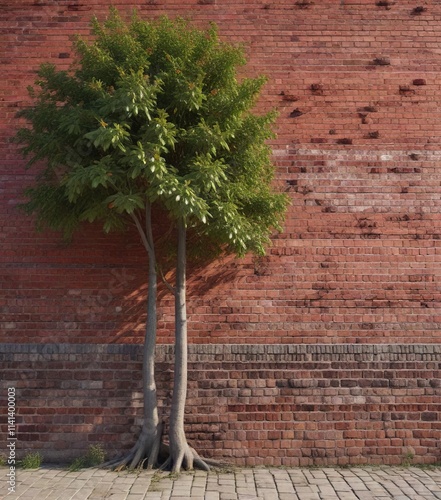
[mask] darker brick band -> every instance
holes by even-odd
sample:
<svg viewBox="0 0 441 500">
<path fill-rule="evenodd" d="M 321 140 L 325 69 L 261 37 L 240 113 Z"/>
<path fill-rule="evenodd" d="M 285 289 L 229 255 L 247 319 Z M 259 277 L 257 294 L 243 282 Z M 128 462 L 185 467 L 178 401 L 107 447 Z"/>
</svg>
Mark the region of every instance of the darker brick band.
<svg viewBox="0 0 441 500">
<path fill-rule="evenodd" d="M 305 361 L 309 360 L 332 361 L 402 361 L 436 361 L 441 362 L 441 344 L 360 344 L 356 345 L 348 344 L 299 344 L 284 344 L 280 345 L 268 344 L 251 345 L 247 344 L 190 344 L 188 350 L 190 362 L 214 361 L 219 360 L 225 362 L 270 361 Z M 67 359 L 74 355 L 127 357 L 132 360 L 141 359 L 142 353 L 142 345 L 111 344 L 31 344 L 0 343 L 0 360 L 10 360 L 13 356 L 23 354 L 29 355 L 29 359 L 38 360 L 40 356 L 56 359 Z M 173 360 L 173 345 L 158 345 L 156 350 L 158 362 Z"/>
<path fill-rule="evenodd" d="M 434 463 L 441 459 L 439 437 L 441 429 L 441 344 L 381 345 L 220 345 L 189 345 L 189 376 L 186 423 L 189 439 L 206 455 L 230 460 L 239 465 L 285 465 L 293 466 L 345 464 L 400 464 L 412 458 L 413 463 Z M 109 455 L 131 446 L 142 422 L 141 380 L 142 345 L 50 344 L 0 344 L 0 363 L 3 369 L 3 379 L 0 383 L 2 411 L 7 386 L 16 386 L 19 450 L 39 449 L 48 460 L 66 461 L 83 453 L 90 444 L 102 443 Z M 157 350 L 157 377 L 160 408 L 169 408 L 172 374 L 173 345 L 158 345 Z"/>
<path fill-rule="evenodd" d="M 268 344 L 251 345 L 245 344 L 189 344 L 189 356 L 198 355 L 204 355 L 208 357 L 219 355 L 237 357 L 242 355 L 263 356 L 299 356 L 303 357 L 309 355 L 354 356 L 359 355 L 370 356 L 393 355 L 400 356 L 416 355 L 421 356 L 441 354 L 441 344 L 360 344 L 356 345 L 350 344 L 284 344 L 280 345 Z M 55 352 L 61 354 L 111 354 L 134 355 L 140 354 L 142 350 L 142 345 L 114 344 L 36 344 L 0 343 L 0 353 L 5 354 L 10 353 L 19 354 L 23 353 L 36 354 L 44 354 L 50 352 Z M 159 356 L 173 354 L 173 345 L 157 345 L 157 352 Z"/>
</svg>

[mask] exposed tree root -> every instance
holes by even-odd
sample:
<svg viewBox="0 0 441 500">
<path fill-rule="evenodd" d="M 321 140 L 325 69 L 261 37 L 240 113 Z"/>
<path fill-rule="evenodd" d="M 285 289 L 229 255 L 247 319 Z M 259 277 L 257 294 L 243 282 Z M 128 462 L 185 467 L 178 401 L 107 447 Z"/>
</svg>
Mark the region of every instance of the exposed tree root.
<svg viewBox="0 0 441 500">
<path fill-rule="evenodd" d="M 126 469 L 147 469 L 158 468 L 163 471 L 169 471 L 172 473 L 178 473 L 182 470 L 188 470 L 197 469 L 207 471 L 212 467 L 223 467 L 226 465 L 211 459 L 204 459 L 191 447 L 187 445 L 184 451 L 179 454 L 176 458 L 172 458 L 169 445 L 162 443 L 162 424 L 160 424 L 153 440 L 144 429 L 133 447 L 126 455 L 117 457 L 102 464 L 100 468 L 108 468 L 116 471 L 120 471 Z"/>
<path fill-rule="evenodd" d="M 158 466 L 159 453 L 161 448 L 162 432 L 162 424 L 160 423 L 154 434 L 149 434 L 144 427 L 136 443 L 127 455 L 113 459 L 101 465 L 102 468 L 110 468 L 113 470 L 119 471 L 129 467 L 129 469 L 142 468 L 151 469 Z"/>
<path fill-rule="evenodd" d="M 160 470 L 167 471 L 174 473 L 179 473 L 182 469 L 185 470 L 199 469 L 200 470 L 209 471 L 211 467 L 225 467 L 225 465 L 217 461 L 210 459 L 201 458 L 199 454 L 192 447 L 188 446 L 186 452 L 174 459 L 170 454 L 170 449 L 168 445 L 163 445 L 163 449 L 167 452 L 168 456 L 164 463 L 160 466 Z"/>
<path fill-rule="evenodd" d="M 168 458 L 161 467 L 161 470 L 169 470 L 173 473 L 178 473 L 182 470 L 188 470 L 197 469 L 205 471 L 209 471 L 213 467 L 223 467 L 224 465 L 214 460 L 202 458 L 196 451 L 196 450 L 188 445 L 178 453 L 176 457 L 173 457 L 169 454 Z"/>
</svg>

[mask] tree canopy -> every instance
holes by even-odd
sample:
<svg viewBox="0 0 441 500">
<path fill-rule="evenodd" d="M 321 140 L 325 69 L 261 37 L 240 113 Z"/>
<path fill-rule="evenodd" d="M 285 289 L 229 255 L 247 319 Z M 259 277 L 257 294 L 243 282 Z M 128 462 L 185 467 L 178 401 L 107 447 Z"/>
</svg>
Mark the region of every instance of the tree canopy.
<svg viewBox="0 0 441 500">
<path fill-rule="evenodd" d="M 59 71 L 53 64 L 43 64 L 39 70 L 36 87 L 29 89 L 35 104 L 19 113 L 32 125 L 19 131 L 18 140 L 25 145 L 22 152 L 29 157 L 29 164 L 44 158 L 45 167 L 36 185 L 28 190 L 27 211 L 36 213 L 39 223 L 70 234 L 84 221 L 101 220 L 105 232 L 126 227 L 126 218 L 144 209 L 146 203 L 160 203 L 172 218 L 184 217 L 189 227 L 197 228 L 197 232 L 219 243 L 223 249 L 242 255 L 250 251 L 263 255 L 272 229 L 277 228 L 287 202 L 285 195 L 274 192 L 271 182 L 274 170 L 271 160 L 271 151 L 266 141 L 272 137 L 271 125 L 275 118 L 275 112 L 259 115 L 250 112 L 265 81 L 263 77 L 237 79 L 237 68 L 246 63 L 243 48 L 221 41 L 215 24 L 205 31 L 193 28 L 183 19 L 171 20 L 164 17 L 147 23 L 135 15 L 127 25 L 114 9 L 104 23 L 93 20 L 93 43 L 78 37 L 75 43 L 77 59 L 71 71 Z"/>
</svg>

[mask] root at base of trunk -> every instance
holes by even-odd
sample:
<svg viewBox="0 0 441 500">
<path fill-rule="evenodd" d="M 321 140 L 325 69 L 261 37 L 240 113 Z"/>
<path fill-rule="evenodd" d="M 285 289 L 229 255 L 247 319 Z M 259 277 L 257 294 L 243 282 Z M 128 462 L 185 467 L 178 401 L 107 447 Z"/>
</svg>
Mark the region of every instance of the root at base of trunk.
<svg viewBox="0 0 441 500">
<path fill-rule="evenodd" d="M 150 435 L 143 429 L 137 442 L 126 456 L 113 459 L 101 465 L 102 468 L 110 468 L 113 470 L 119 471 L 129 467 L 129 469 L 142 468 L 151 469 L 158 466 L 158 462 L 161 449 L 162 433 L 162 424 L 159 424 L 154 434 Z"/>
<path fill-rule="evenodd" d="M 211 467 L 221 467 L 224 465 L 211 459 L 202 459 L 198 453 L 191 447 L 187 445 L 183 451 L 178 453 L 176 457 L 171 457 L 170 447 L 162 442 L 162 425 L 160 424 L 153 439 L 144 432 L 142 432 L 136 443 L 126 456 L 115 458 L 101 465 L 102 468 L 109 468 L 116 471 L 120 471 L 126 469 L 147 469 L 158 468 L 164 471 L 170 471 L 173 473 L 178 473 L 182 470 L 190 470 L 195 468 L 200 470 L 209 471 Z"/>
<path fill-rule="evenodd" d="M 191 470 L 195 468 L 202 470 L 209 471 L 211 465 L 213 466 L 220 465 L 215 462 L 207 459 L 202 459 L 194 449 L 187 445 L 183 449 L 178 451 L 175 456 L 169 455 L 165 463 L 161 467 L 162 470 L 169 470 L 173 473 L 179 473 L 182 469 L 187 470 Z"/>
</svg>

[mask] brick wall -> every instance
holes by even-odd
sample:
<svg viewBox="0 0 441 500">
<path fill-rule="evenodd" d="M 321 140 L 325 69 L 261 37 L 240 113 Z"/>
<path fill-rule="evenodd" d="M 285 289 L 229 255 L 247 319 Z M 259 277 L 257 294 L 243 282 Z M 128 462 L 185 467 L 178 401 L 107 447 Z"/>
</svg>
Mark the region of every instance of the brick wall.
<svg viewBox="0 0 441 500">
<path fill-rule="evenodd" d="M 186 419 L 189 440 L 205 455 L 243 465 L 288 465 L 292 466 L 366 464 L 432 463 L 441 459 L 440 435 L 441 427 L 441 345 L 346 345 L 293 345 L 259 346 L 231 345 L 194 345 L 190 347 L 188 404 Z M 131 446 L 138 431 L 142 413 L 140 375 L 142 349 L 138 346 L 118 345 L 1 344 L 0 359 L 5 368 L 0 386 L 0 408 L 6 408 L 7 387 L 16 386 L 18 454 L 34 449 L 40 450 L 47 460 L 68 461 L 86 451 L 89 445 L 101 443 L 109 456 Z M 172 352 L 171 346 L 159 346 L 157 367 L 160 407 L 169 407 Z"/>
<path fill-rule="evenodd" d="M 283 234 L 276 238 L 266 259 L 221 262 L 192 273 L 189 305 L 190 341 L 196 343 L 337 343 L 440 342 L 440 214 L 441 176 L 439 172 L 441 128 L 440 22 L 441 2 L 432 2 L 421 9 L 412 1 L 393 2 L 381 7 L 374 1 L 330 0 L 315 2 L 286 0 L 244 1 L 228 0 L 140 1 L 112 2 L 128 13 L 134 6 L 147 18 L 162 14 L 190 16 L 199 27 L 216 20 L 223 38 L 246 43 L 249 59 L 248 74 L 266 73 L 270 78 L 261 100 L 261 108 L 278 108 L 277 137 L 273 144 L 279 184 L 290 193 L 292 203 Z M 142 299 L 145 295 L 146 260 L 136 234 L 101 236 L 95 227 L 87 227 L 66 247 L 56 233 L 35 234 L 32 223 L 15 209 L 23 187 L 31 183 L 36 171 L 24 171 L 24 163 L 9 140 L 18 124 L 13 115 L 29 102 L 25 87 L 34 81 L 34 71 L 42 61 L 51 61 L 61 68 L 68 68 L 73 56 L 69 37 L 76 33 L 88 34 L 88 22 L 94 12 L 101 19 L 107 13 L 108 1 L 44 0 L 19 0 L 1 3 L 0 158 L 1 313 L 0 340 L 7 342 L 141 342 L 144 318 Z M 172 300 L 164 290 L 160 308 L 160 342 L 172 342 Z"/>
<path fill-rule="evenodd" d="M 440 211 L 441 99 L 441 2 L 338 0 L 309 1 L 281 0 L 143 0 L 129 1 L 115 0 L 111 3 L 128 11 L 135 6 L 145 18 L 163 14 L 188 16 L 200 27 L 213 19 L 225 39 L 245 42 L 249 58 L 248 73 L 270 76 L 260 103 L 260 109 L 278 108 L 277 139 L 272 142 L 278 184 L 289 193 L 292 202 L 283 233 L 275 238 L 266 258 L 226 259 L 191 271 L 189 279 L 189 337 L 193 345 L 192 370 L 200 377 L 190 383 L 189 435 L 210 455 L 234 455 L 236 463 L 310 464 L 315 463 L 399 462 L 406 449 L 413 449 L 420 462 L 440 459 L 435 437 L 439 435 L 439 386 L 441 223 Z M 66 70 L 73 59 L 70 37 L 77 32 L 86 36 L 91 14 L 104 18 L 109 2 L 105 0 L 0 0 L 0 297 L 0 352 L 10 381 L 17 380 L 22 446 L 41 447 L 55 459 L 76 455 L 86 444 L 106 439 L 109 451 L 131 444 L 139 422 L 139 354 L 137 345 L 143 341 L 146 260 L 136 234 L 102 236 L 97 227 L 88 226 L 67 246 L 56 233 L 36 233 L 32 222 L 17 210 L 23 188 L 31 183 L 39 168 L 28 171 L 11 140 L 18 125 L 15 113 L 29 102 L 25 86 L 33 82 L 38 64 L 47 60 Z M 173 342 L 173 300 L 162 288 L 159 315 L 159 342 L 165 344 Z M 169 360 L 164 358 L 159 375 L 164 405 L 168 396 Z M 164 355 L 170 347 L 161 345 L 158 351 Z M 224 405 L 221 415 L 211 409 Z M 250 344 L 262 355 L 256 359 Z"/>
</svg>

